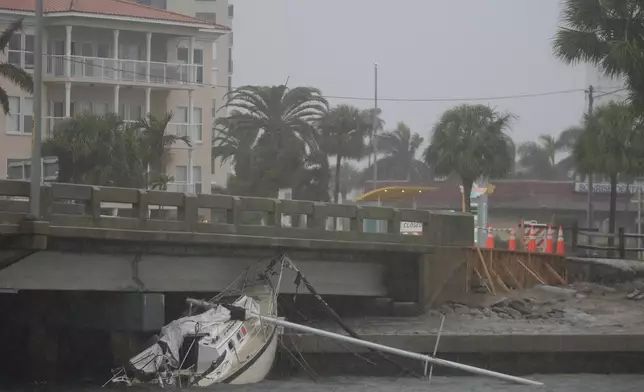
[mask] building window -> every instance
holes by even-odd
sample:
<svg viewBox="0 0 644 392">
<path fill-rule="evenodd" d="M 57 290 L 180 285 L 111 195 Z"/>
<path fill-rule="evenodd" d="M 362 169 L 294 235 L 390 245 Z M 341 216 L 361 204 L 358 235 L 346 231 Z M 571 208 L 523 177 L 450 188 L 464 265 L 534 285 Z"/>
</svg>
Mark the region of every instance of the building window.
<svg viewBox="0 0 644 392">
<path fill-rule="evenodd" d="M 217 77 L 218 69 L 216 68 L 212 68 L 211 73 L 211 78 L 210 83 L 214 86 L 218 85 L 217 84 Z"/>
<path fill-rule="evenodd" d="M 8 58 L 8 63 L 28 70 L 34 68 L 34 58 L 35 42 L 34 35 L 28 34 L 16 33 L 12 36 L 8 46 L 7 54 Z"/>
<path fill-rule="evenodd" d="M 228 34 L 229 44 L 231 46 L 233 46 L 233 41 L 234 43 L 233 36 L 233 32 L 231 32 Z"/>
<path fill-rule="evenodd" d="M 174 177 L 176 189 L 177 192 L 187 192 L 187 178 L 188 180 L 187 171 L 187 166 L 183 165 L 177 165 L 175 168 L 175 175 Z"/>
<path fill-rule="evenodd" d="M 192 121 L 194 125 L 193 126 L 195 131 L 194 134 L 194 140 L 197 142 L 202 142 L 203 138 L 203 128 L 202 113 L 202 109 L 200 108 L 194 107 L 193 110 L 193 117 Z"/>
<path fill-rule="evenodd" d="M 229 76 L 228 79 L 228 85 L 227 90 L 228 88 L 228 92 L 229 94 L 232 90 L 232 76 Z"/>
<path fill-rule="evenodd" d="M 435 176 L 434 179 L 435 182 L 442 182 L 447 181 L 448 177 L 449 176 Z"/>
<path fill-rule="evenodd" d="M 209 21 L 216 22 L 216 13 L 211 13 L 197 12 L 196 14 L 196 18 Z"/>
<path fill-rule="evenodd" d="M 19 97 L 9 97 L 9 102 L 10 114 L 6 116 L 6 122 L 7 120 L 6 129 L 7 133 L 24 133 L 29 134 L 32 132 L 33 108 L 33 99 L 28 97 L 21 98 Z"/>
<path fill-rule="evenodd" d="M 203 49 L 194 49 L 194 62 L 197 66 L 197 83 L 203 83 L 204 81 L 204 66 L 203 68 L 204 60 L 204 56 Z"/>
<path fill-rule="evenodd" d="M 184 47 L 178 47 L 177 50 L 177 60 L 186 63 L 190 62 L 189 61 L 189 52 L 188 48 Z"/>
<path fill-rule="evenodd" d="M 211 110 L 212 110 L 211 114 L 213 118 L 213 120 L 216 116 L 217 109 L 216 104 L 216 99 L 213 99 L 212 102 L 212 106 Z"/>
<path fill-rule="evenodd" d="M 176 136 L 181 137 L 186 137 L 188 134 L 188 107 L 178 107 L 174 117 L 176 121 Z"/>
<path fill-rule="evenodd" d="M 194 189 L 194 193 L 198 194 L 202 193 L 202 175 L 201 166 L 193 166 L 193 181 L 195 186 Z"/>
<path fill-rule="evenodd" d="M 30 179 L 31 173 L 31 163 L 30 159 L 7 159 L 7 179 L 22 180 L 26 180 Z M 41 171 L 43 180 L 50 181 L 56 181 L 58 174 L 58 165 L 56 157 L 43 157 L 41 160 Z"/>
<path fill-rule="evenodd" d="M 217 59 L 217 44 L 218 43 L 214 42 L 212 44 L 212 59 L 215 60 Z"/>
<path fill-rule="evenodd" d="M 229 18 L 233 18 L 234 16 L 234 7 L 233 5 L 229 5 L 228 8 L 228 14 Z"/>
</svg>

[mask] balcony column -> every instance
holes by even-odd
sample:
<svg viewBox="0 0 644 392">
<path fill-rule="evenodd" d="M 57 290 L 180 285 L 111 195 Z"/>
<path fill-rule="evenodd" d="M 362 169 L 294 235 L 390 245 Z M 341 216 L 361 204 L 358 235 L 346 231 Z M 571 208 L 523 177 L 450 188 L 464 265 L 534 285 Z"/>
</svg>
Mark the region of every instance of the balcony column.
<svg viewBox="0 0 644 392">
<path fill-rule="evenodd" d="M 146 117 L 150 112 L 151 114 L 151 88 L 146 88 L 145 93 L 145 113 Z"/>
<path fill-rule="evenodd" d="M 114 61 L 113 68 L 115 69 L 114 74 L 114 79 L 117 80 L 119 79 L 119 73 L 120 66 L 118 62 L 119 56 L 119 38 L 120 30 L 114 30 L 113 33 L 113 57 Z"/>
<path fill-rule="evenodd" d="M 189 83 L 195 83 L 196 81 L 196 70 L 194 66 L 194 50 L 196 38 L 193 36 L 194 37 L 190 37 L 188 51 L 189 49 L 188 58 L 188 64 L 189 72 L 188 70 L 189 79 Z"/>
<path fill-rule="evenodd" d="M 189 141 L 190 146 L 188 152 L 188 193 L 194 193 L 195 189 L 194 190 L 193 163 L 193 152 L 194 148 L 193 141 L 193 118 L 194 108 L 193 91 L 191 90 L 187 93 L 189 94 L 188 107 L 188 130 L 187 134 Z"/>
<path fill-rule="evenodd" d="M 113 112 L 117 115 L 119 115 L 119 99 L 120 87 L 121 86 L 117 85 L 115 86 L 114 87 L 114 110 Z"/>
<path fill-rule="evenodd" d="M 72 61 L 71 57 L 72 37 L 72 26 L 66 26 L 65 50 L 65 76 L 69 79 L 71 76 L 71 69 Z"/>
<path fill-rule="evenodd" d="M 71 82 L 66 82 L 65 85 L 65 117 L 70 119 L 71 115 Z"/>
<path fill-rule="evenodd" d="M 149 84 L 150 81 L 151 67 L 151 43 L 152 33 L 147 31 L 146 36 L 146 51 L 147 65 L 146 80 Z"/>
</svg>

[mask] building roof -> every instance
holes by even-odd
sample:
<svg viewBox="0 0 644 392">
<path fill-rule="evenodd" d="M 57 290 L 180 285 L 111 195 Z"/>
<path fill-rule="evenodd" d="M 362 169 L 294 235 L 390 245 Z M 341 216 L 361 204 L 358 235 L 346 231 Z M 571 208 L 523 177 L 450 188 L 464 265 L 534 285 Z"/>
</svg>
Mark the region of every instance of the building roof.
<svg viewBox="0 0 644 392">
<path fill-rule="evenodd" d="M 209 25 L 219 29 L 230 30 L 228 27 L 209 21 L 144 5 L 139 4 L 131 0 L 44 0 L 44 13 L 47 15 L 53 15 L 59 13 L 76 13 L 123 17 L 174 22 L 179 23 Z M 0 0 L 0 10 L 6 10 L 24 12 L 35 12 L 35 0 Z"/>
<path fill-rule="evenodd" d="M 585 211 L 587 204 L 587 193 L 575 192 L 575 183 L 571 181 L 554 181 L 532 180 L 505 179 L 491 181 L 495 186 L 494 192 L 489 196 L 489 208 L 494 209 L 529 210 L 536 209 Z M 418 185 L 436 187 L 433 191 L 416 195 L 416 202 L 419 207 L 460 210 L 462 201 L 460 186 L 460 179 L 453 177 L 445 181 L 424 183 Z M 595 211 L 608 211 L 610 194 L 602 192 L 593 194 Z M 617 202 L 618 210 L 624 210 L 629 203 L 631 195 L 619 193 Z M 381 181 L 378 186 L 385 187 L 392 185 L 403 185 L 399 182 L 386 183 L 388 181 Z"/>
</svg>

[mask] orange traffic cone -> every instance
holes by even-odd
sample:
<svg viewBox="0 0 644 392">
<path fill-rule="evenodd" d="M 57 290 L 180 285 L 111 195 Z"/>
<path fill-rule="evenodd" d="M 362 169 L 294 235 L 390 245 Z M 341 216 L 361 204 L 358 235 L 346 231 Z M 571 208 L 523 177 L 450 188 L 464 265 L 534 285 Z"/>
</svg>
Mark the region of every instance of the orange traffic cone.
<svg viewBox="0 0 644 392">
<path fill-rule="evenodd" d="M 561 226 L 559 227 L 558 236 L 556 250 L 556 254 L 559 255 L 565 255 L 565 247 L 562 228 Z"/>
<path fill-rule="evenodd" d="M 494 238 L 491 224 L 488 224 L 488 234 L 486 246 L 489 249 L 494 249 Z"/>
<path fill-rule="evenodd" d="M 529 236 L 528 241 L 528 252 L 536 252 L 536 233 L 534 227 L 535 226 L 530 226 Z"/>
<path fill-rule="evenodd" d="M 550 254 L 554 253 L 553 234 L 553 230 L 551 226 L 549 225 L 547 230 L 546 237 L 546 244 L 545 253 Z"/>
<path fill-rule="evenodd" d="M 516 228 L 514 227 L 512 227 L 510 236 L 508 249 L 513 251 L 516 250 L 516 245 L 517 247 L 516 240 Z"/>
</svg>

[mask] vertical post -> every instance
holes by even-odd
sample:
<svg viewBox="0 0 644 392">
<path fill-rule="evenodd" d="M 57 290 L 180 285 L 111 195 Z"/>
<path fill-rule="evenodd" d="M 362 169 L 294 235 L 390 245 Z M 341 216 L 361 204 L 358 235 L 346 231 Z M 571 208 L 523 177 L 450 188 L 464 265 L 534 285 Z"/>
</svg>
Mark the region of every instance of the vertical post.
<svg viewBox="0 0 644 392">
<path fill-rule="evenodd" d="M 66 26 L 65 49 L 65 56 L 64 60 L 65 70 L 65 76 L 70 79 L 71 76 L 71 71 L 72 61 L 71 57 L 72 37 L 72 28 L 71 24 Z"/>
<path fill-rule="evenodd" d="M 193 119 L 194 109 L 193 90 L 188 91 L 189 96 L 188 105 L 188 127 L 187 136 L 189 141 L 188 154 L 188 166 L 187 170 L 188 180 L 188 193 L 194 193 L 193 162 L 193 149 L 194 149 L 192 136 L 193 130 Z"/>
<path fill-rule="evenodd" d="M 151 111 L 151 88 L 146 88 L 145 93 L 145 116 L 147 117 L 148 113 L 149 115 Z"/>
<path fill-rule="evenodd" d="M 118 60 L 119 58 L 119 38 L 120 30 L 113 30 L 113 62 L 114 60 L 113 68 L 115 69 L 114 74 L 114 78 L 115 80 L 119 80 L 120 76 L 120 70 L 121 68 Z"/>
<path fill-rule="evenodd" d="M 374 63 L 374 110 L 372 116 L 372 123 L 373 141 L 372 145 L 373 151 L 373 190 L 377 189 L 378 174 L 377 165 L 377 120 L 378 98 L 378 67 L 377 63 Z"/>
<path fill-rule="evenodd" d="M 147 31 L 146 36 L 146 57 L 147 61 L 146 72 L 146 82 L 150 82 L 151 66 L 151 41 L 152 33 Z"/>
<path fill-rule="evenodd" d="M 113 96 L 114 103 L 113 101 L 114 108 L 113 112 L 118 115 L 119 115 L 119 108 L 120 104 L 119 101 L 120 91 L 120 87 L 119 85 L 115 85 L 114 88 L 114 98 Z M 122 115 L 125 115 L 127 113 L 122 113 Z"/>
<path fill-rule="evenodd" d="M 66 82 L 65 85 L 65 118 L 70 118 L 71 116 L 71 82 Z"/>
<path fill-rule="evenodd" d="M 622 259 L 626 259 L 626 244 L 625 231 L 623 227 L 618 228 L 619 244 L 619 258 Z"/>
<path fill-rule="evenodd" d="M 579 230 L 578 223 L 576 220 L 573 224 L 572 228 L 571 239 L 571 252 L 574 256 L 576 254 L 578 239 L 578 234 Z"/>
<path fill-rule="evenodd" d="M 642 202 L 642 194 L 641 190 L 642 184 L 638 184 L 637 193 L 637 201 L 638 205 L 637 210 L 637 232 L 638 236 L 637 243 L 637 248 L 641 248 L 642 247 L 641 240 L 641 227 L 641 214 L 642 210 L 641 206 Z M 642 260 L 642 251 L 638 249 L 638 260 Z"/>
<path fill-rule="evenodd" d="M 41 169 L 42 118 L 42 74 L 43 52 L 43 0 L 36 0 L 36 17 L 34 65 L 34 89 L 33 94 L 34 116 L 34 127 L 32 135 L 33 140 L 32 149 L 31 166 L 30 189 L 30 212 L 34 218 L 39 220 L 41 216 L 40 205 Z"/>
<path fill-rule="evenodd" d="M 592 230 L 594 221 L 593 202 L 593 173 L 588 173 L 588 183 L 587 206 L 587 228 Z M 588 111 L 587 113 L 590 120 L 592 121 L 591 116 L 593 115 L 594 95 L 594 88 L 591 84 L 587 90 L 588 96 Z M 593 237 L 588 237 L 588 244 L 593 245 Z"/>
</svg>

